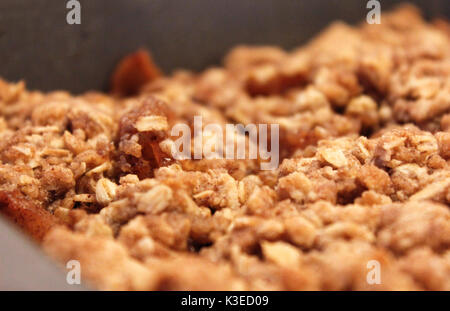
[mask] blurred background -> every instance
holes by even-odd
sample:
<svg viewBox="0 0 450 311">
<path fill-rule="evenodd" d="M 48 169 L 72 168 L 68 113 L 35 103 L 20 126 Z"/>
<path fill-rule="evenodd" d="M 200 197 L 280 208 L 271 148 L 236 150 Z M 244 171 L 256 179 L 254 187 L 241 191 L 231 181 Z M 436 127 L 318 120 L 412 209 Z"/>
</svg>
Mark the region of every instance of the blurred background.
<svg viewBox="0 0 450 311">
<path fill-rule="evenodd" d="M 287 49 L 301 45 L 332 21 L 338 19 L 353 23 L 364 20 L 368 11 L 365 0 L 187 0 L 81 0 L 81 25 L 70 25 L 66 24 L 67 0 L 41 0 L 37 1 L 21 0 L 0 0 L 0 76 L 12 81 L 25 79 L 29 88 L 45 90 L 64 89 L 77 93 L 92 89 L 106 90 L 109 77 L 116 63 L 125 55 L 141 47 L 145 47 L 151 51 L 158 65 L 167 73 L 177 68 L 200 70 L 212 64 L 219 64 L 223 56 L 229 49 L 238 44 L 260 44 L 277 45 Z M 420 7 L 427 16 L 450 16 L 449 0 L 415 0 L 410 2 Z M 383 11 L 405 1 L 389 0 L 380 0 Z"/>
</svg>

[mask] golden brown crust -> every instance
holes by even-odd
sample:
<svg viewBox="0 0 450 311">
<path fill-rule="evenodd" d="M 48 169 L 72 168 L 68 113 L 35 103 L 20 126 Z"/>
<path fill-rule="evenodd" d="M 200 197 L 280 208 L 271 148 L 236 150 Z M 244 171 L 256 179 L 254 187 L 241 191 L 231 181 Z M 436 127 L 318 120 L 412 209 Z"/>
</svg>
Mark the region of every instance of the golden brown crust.
<svg viewBox="0 0 450 311">
<path fill-rule="evenodd" d="M 43 208 L 34 204 L 27 199 L 18 191 L 0 191 L 0 212 L 22 228 L 37 241 L 41 242 L 46 234 L 50 231 L 51 228 L 59 223 L 58 219 Z"/>
</svg>

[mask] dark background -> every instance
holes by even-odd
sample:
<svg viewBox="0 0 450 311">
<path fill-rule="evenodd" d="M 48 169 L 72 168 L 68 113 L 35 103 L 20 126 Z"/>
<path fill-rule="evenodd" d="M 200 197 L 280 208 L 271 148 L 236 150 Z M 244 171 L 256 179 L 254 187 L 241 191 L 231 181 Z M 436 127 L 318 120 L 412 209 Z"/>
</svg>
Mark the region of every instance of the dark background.
<svg viewBox="0 0 450 311">
<path fill-rule="evenodd" d="M 338 19 L 353 23 L 366 19 L 366 0 L 164 0 L 81 0 L 81 25 L 67 25 L 66 20 L 66 0 L 0 0 L 0 76 L 12 81 L 25 79 L 29 88 L 46 90 L 65 89 L 77 93 L 91 89 L 106 90 L 109 76 L 118 60 L 128 53 L 140 47 L 145 47 L 151 50 L 157 62 L 167 73 L 178 67 L 199 70 L 211 64 L 218 64 L 225 53 L 236 44 L 274 44 L 288 49 L 302 44 L 332 21 Z M 427 16 L 450 16 L 450 0 L 417 0 L 409 2 L 419 5 Z M 390 0 L 380 0 L 382 9 L 386 10 L 404 1 Z"/>
</svg>

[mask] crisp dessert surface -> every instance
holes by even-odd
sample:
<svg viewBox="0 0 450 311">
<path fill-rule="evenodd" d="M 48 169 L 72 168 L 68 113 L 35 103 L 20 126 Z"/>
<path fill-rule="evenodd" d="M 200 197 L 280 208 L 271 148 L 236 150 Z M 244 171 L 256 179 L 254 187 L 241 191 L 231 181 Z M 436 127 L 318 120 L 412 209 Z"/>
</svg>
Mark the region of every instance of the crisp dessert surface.
<svg viewBox="0 0 450 311">
<path fill-rule="evenodd" d="M 211 68 L 199 73 L 181 71 L 163 77 L 145 52 L 134 53 L 120 64 L 113 78 L 111 95 L 91 92 L 76 97 L 66 92 L 44 93 L 26 90 L 24 83 L 0 82 L 0 210 L 29 232 L 42 246 L 47 253 L 62 264 L 72 260 L 80 260 L 83 279 L 95 288 L 111 290 L 450 290 L 450 24 L 444 20 L 425 21 L 416 9 L 408 6 L 382 14 L 381 24 L 352 27 L 342 23 L 334 23 L 306 45 L 289 52 L 273 47 L 237 47 L 226 56 L 222 67 Z M 195 116 L 203 116 L 203 124 L 280 124 L 280 166 L 272 171 L 261 170 L 259 160 L 175 160 L 170 155 L 172 125 L 182 123 L 192 126 Z M 377 260 L 381 267 L 381 284 L 367 283 L 368 263 Z"/>
</svg>

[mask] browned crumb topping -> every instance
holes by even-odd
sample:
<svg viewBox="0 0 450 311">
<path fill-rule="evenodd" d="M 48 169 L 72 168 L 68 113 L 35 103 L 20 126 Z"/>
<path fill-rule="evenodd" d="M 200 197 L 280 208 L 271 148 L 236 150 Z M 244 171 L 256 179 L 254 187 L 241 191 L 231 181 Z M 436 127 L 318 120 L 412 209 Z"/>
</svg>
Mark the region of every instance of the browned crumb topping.
<svg viewBox="0 0 450 311">
<path fill-rule="evenodd" d="M 135 97 L 122 98 L 93 93 L 75 97 L 65 92 L 42 93 L 26 91 L 23 83 L 0 82 L 0 209 L 40 240 L 48 253 L 62 263 L 75 259 L 81 262 L 83 276 L 99 289 L 139 290 L 450 290 L 450 25 L 445 19 L 428 24 L 413 7 L 404 7 L 383 16 L 381 25 L 362 25 L 356 28 L 336 22 L 307 45 L 289 53 L 274 47 L 237 47 L 225 58 L 224 67 L 210 69 L 198 74 L 183 71 L 156 79 L 159 72 L 142 52 L 124 60 L 114 79 L 114 92 L 123 95 L 137 92 L 144 82 L 149 81 Z M 175 160 L 170 157 L 170 127 L 178 122 L 193 126 L 193 117 L 202 115 L 204 123 L 276 123 L 280 125 L 280 150 L 282 162 L 276 171 L 259 171 L 258 160 Z M 369 285 L 366 280 L 367 264 L 371 259 L 381 263 L 381 284 Z"/>
</svg>

